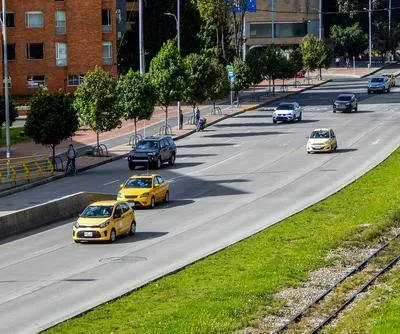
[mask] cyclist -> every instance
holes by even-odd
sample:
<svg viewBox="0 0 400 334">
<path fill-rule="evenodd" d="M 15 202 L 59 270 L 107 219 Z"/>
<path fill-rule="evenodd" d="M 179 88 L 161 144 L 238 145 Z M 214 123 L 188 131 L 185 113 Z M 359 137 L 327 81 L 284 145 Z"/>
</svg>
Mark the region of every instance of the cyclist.
<svg viewBox="0 0 400 334">
<path fill-rule="evenodd" d="M 71 166 L 71 170 L 70 174 L 75 175 L 76 175 L 76 166 L 75 161 L 77 156 L 77 152 L 74 147 L 73 144 L 70 144 L 66 154 L 67 156 L 68 161 L 67 162 L 66 171 L 69 175 L 68 170 L 69 172 L 69 166 Z"/>
</svg>

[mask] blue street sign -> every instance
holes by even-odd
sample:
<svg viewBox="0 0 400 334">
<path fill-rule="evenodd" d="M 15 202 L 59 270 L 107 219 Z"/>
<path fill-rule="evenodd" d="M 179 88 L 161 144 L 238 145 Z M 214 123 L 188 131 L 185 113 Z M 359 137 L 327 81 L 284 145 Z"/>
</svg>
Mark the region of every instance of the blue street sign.
<svg viewBox="0 0 400 334">
<path fill-rule="evenodd" d="M 248 12 L 256 12 L 257 10 L 256 0 L 246 0 L 246 6 L 245 11 Z M 236 0 L 232 10 L 236 13 L 239 13 L 243 11 L 241 4 L 243 0 Z"/>
</svg>

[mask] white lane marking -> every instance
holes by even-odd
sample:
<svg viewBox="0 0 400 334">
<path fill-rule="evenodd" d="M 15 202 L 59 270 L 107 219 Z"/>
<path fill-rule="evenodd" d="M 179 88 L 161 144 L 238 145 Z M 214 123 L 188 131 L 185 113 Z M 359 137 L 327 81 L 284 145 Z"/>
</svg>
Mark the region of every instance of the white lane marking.
<svg viewBox="0 0 400 334">
<path fill-rule="evenodd" d="M 119 182 L 121 180 L 119 179 L 112 181 L 102 184 L 105 186 L 115 183 Z"/>
<path fill-rule="evenodd" d="M 372 141 L 372 145 L 377 145 L 380 141 L 380 139 L 375 140 L 373 143 Z"/>
<path fill-rule="evenodd" d="M 175 177 L 168 180 L 169 182 L 173 182 L 178 179 L 183 178 L 194 175 L 198 174 L 209 169 L 217 166 L 235 158 L 241 155 L 243 153 L 239 153 L 237 154 L 232 156 L 216 163 L 201 169 L 185 175 Z"/>
</svg>

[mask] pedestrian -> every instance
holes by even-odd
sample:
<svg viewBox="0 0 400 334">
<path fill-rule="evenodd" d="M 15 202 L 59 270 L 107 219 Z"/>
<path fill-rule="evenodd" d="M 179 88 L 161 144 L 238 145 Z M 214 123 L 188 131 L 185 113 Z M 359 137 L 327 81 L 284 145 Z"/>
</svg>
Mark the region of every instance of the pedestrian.
<svg viewBox="0 0 400 334">
<path fill-rule="evenodd" d="M 72 173 L 70 174 L 76 175 L 76 166 L 75 161 L 77 156 L 77 152 L 74 147 L 73 144 L 70 144 L 66 154 L 68 160 L 67 162 L 66 171 L 68 171 L 68 168 L 71 163 L 72 170 Z"/>
<path fill-rule="evenodd" d="M 350 69 L 350 60 L 347 56 L 346 61 L 346 68 L 349 69 Z"/>
<path fill-rule="evenodd" d="M 197 108 L 195 114 L 195 124 L 197 128 L 200 118 L 200 111 L 198 107 Z"/>
<path fill-rule="evenodd" d="M 179 129 L 182 129 L 183 127 L 183 121 L 184 121 L 182 109 L 179 109 Z"/>
<path fill-rule="evenodd" d="M 340 63 L 340 57 L 336 57 L 336 67 L 339 67 Z"/>
</svg>

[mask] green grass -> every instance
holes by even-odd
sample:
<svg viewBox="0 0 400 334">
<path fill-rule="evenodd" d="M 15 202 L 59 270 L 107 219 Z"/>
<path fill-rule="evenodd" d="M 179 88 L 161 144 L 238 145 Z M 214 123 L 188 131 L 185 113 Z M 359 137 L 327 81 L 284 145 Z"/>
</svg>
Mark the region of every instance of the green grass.
<svg viewBox="0 0 400 334">
<path fill-rule="evenodd" d="M 22 138 L 19 134 L 22 130 L 23 132 L 23 127 L 20 127 L 16 128 L 10 128 L 10 135 L 11 145 L 29 141 L 31 140 L 30 138 L 26 136 L 22 136 Z M 6 131 L 3 127 L 1 130 L 0 143 L 0 147 L 6 145 Z"/>
<path fill-rule="evenodd" d="M 380 234 L 390 226 L 399 224 L 398 217 L 400 178 L 400 152 L 396 151 L 388 160 L 360 179 L 333 196 L 229 248 L 194 264 L 175 274 L 158 280 L 126 296 L 103 305 L 82 316 L 63 323 L 47 331 L 47 333 L 223 333 L 231 333 L 250 324 L 252 320 L 268 312 L 274 312 L 281 306 L 273 295 L 284 288 L 295 286 L 307 278 L 310 271 L 329 264 L 324 258 L 328 251 L 342 245 L 362 245 L 375 241 Z"/>
<path fill-rule="evenodd" d="M 380 280 L 380 284 L 376 287 L 372 287 L 371 293 L 357 303 L 351 311 L 343 316 L 335 328 L 331 328 L 323 332 L 332 334 L 337 333 L 346 333 L 353 334 L 366 333 L 383 334 L 392 333 L 390 334 L 400 333 L 400 297 L 399 293 L 400 289 L 400 270 L 397 268 L 390 272 L 389 275 Z"/>
</svg>

